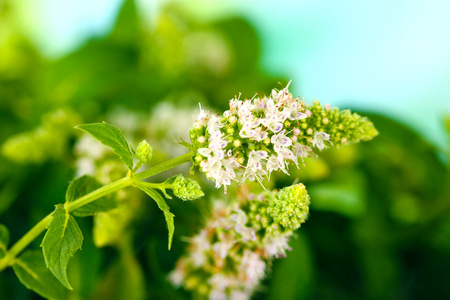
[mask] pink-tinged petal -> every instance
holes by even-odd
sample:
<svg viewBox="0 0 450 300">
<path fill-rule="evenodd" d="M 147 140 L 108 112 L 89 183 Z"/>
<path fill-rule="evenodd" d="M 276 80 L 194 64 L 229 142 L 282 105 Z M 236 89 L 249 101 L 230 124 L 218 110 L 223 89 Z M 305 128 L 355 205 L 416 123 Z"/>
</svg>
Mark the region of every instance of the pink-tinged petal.
<svg viewBox="0 0 450 300">
<path fill-rule="evenodd" d="M 308 117 L 308 114 L 300 112 L 299 111 L 296 115 L 295 119 L 299 120 L 304 119 Z"/>
<path fill-rule="evenodd" d="M 211 150 L 207 148 L 200 148 L 199 150 L 198 148 L 198 153 L 205 157 L 210 157 L 211 155 Z"/>
<path fill-rule="evenodd" d="M 283 126 L 281 123 L 276 123 L 273 129 L 274 134 L 275 133 L 278 132 L 282 130 Z"/>
</svg>

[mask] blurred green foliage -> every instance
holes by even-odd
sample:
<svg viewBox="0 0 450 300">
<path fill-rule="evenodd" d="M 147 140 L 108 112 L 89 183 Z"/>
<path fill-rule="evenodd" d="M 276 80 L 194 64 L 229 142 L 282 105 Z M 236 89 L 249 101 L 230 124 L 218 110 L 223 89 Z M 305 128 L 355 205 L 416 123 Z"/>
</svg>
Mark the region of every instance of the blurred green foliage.
<svg viewBox="0 0 450 300">
<path fill-rule="evenodd" d="M 244 97 L 251 97 L 255 91 L 269 91 L 280 78 L 263 72 L 259 67 L 259 38 L 250 24 L 241 17 L 200 24 L 171 4 L 163 10 L 154 28 L 146 28 L 140 21 L 133 1 L 125 1 L 115 26 L 106 37 L 93 39 L 69 55 L 56 60 L 44 59 L 29 41 L 10 25 L 15 2 L 7 1 L 0 12 L 0 26 L 8 29 L 0 38 L 0 140 L 2 152 L 0 159 L 0 222 L 10 229 L 12 243 L 53 209 L 53 204 L 63 202 L 68 182 L 74 178 L 78 153 L 74 146 L 81 135 L 71 128 L 81 122 L 99 122 L 112 117 L 119 109 L 130 113 L 133 122 L 139 122 L 150 115 L 152 108 L 163 102 L 172 101 L 176 106 L 195 107 L 198 102 L 220 111 L 228 106 L 227 100 L 240 91 Z M 291 242 L 292 250 L 285 259 L 276 260 L 264 288 L 254 298 L 261 299 L 449 299 L 450 239 L 450 175 L 446 157 L 438 156 L 437 151 L 409 129 L 382 116 L 368 115 L 380 134 L 374 141 L 323 152 L 320 159 L 311 159 L 290 177 L 278 176 L 270 183 L 279 188 L 292 184 L 296 177 L 305 184 L 311 197 L 311 216 Z M 68 269 L 74 292 L 69 292 L 68 299 L 190 299 L 190 294 L 173 288 L 167 281 L 167 275 L 186 246 L 184 237 L 191 236 L 200 228 L 207 213 L 206 199 L 189 202 L 170 202 L 176 226 L 172 250 L 167 252 L 167 231 L 163 217 L 151 203 L 143 204 L 141 193 L 134 193 L 120 204 L 128 208 L 121 215 L 114 211 L 94 219 L 78 219 L 85 236 L 84 249 L 76 254 Z M 0 299 L 39 299 L 38 295 L 24 289 L 10 268 L 0 273 Z M 154 161 L 167 159 L 170 153 L 158 149 L 158 141 L 144 136 L 155 129 L 141 125 L 139 130 L 123 131 L 137 140 L 146 138 L 155 150 Z M 96 176 L 99 181 L 116 177 L 118 171 L 104 160 Z M 204 193 L 221 195 L 209 187 Z M 167 128 L 165 139 L 172 139 Z M 38 248 L 38 240 L 32 247 Z"/>
</svg>

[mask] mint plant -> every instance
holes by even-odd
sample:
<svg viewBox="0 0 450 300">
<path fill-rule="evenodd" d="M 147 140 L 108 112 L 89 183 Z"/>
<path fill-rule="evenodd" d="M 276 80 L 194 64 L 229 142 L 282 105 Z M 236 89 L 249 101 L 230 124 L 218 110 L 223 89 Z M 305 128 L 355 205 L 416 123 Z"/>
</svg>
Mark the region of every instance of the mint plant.
<svg viewBox="0 0 450 300">
<path fill-rule="evenodd" d="M 83 234 L 74 217 L 98 216 L 102 213 L 124 208 L 111 194 L 128 187 L 139 189 L 154 200 L 164 215 L 168 231 L 168 250 L 171 248 L 176 222 L 166 200 L 172 198 L 166 191 L 171 190 L 174 196 L 184 201 L 191 201 L 205 196 L 199 183 L 180 174 L 158 183 L 145 180 L 184 163 L 192 162 L 191 174 L 199 170 L 215 183 L 216 188 L 224 187 L 224 194 L 234 180 L 241 185 L 257 180 L 265 190 L 265 179 L 269 180 L 272 171 L 280 171 L 288 175 L 290 163 L 300 168 L 298 160 L 302 160 L 330 146 L 338 146 L 369 140 L 377 135 L 377 131 L 368 119 L 346 110 L 341 111 L 326 104 L 324 108 L 317 101 L 310 105 L 292 96 L 287 87 L 279 91 L 273 90 L 270 96 L 255 97 L 250 100 L 230 99 L 230 109 L 219 116 L 201 108 L 190 131 L 191 144 L 184 141 L 178 143 L 188 148 L 189 152 L 142 171 L 141 167 L 152 161 L 153 147 L 145 139 L 134 149 L 124 136 L 120 129 L 105 122 L 79 125 L 75 128 L 88 134 L 113 151 L 126 166 L 128 170 L 121 179 L 102 185 L 94 177 L 83 175 L 73 180 L 68 187 L 64 203 L 55 205 L 55 210 L 39 222 L 12 246 L 8 248 L 9 236 L 7 228 L 0 224 L 0 271 L 11 266 L 20 281 L 28 288 L 48 299 L 62 299 L 66 289 L 72 290 L 67 274 L 67 267 L 71 257 L 83 246 Z M 202 297 L 214 299 L 249 299 L 267 272 L 273 259 L 284 256 L 289 249 L 288 240 L 308 217 L 310 200 L 304 184 L 297 184 L 278 191 L 266 191 L 257 195 L 243 187 L 228 194 L 227 202 L 217 201 L 204 229 L 192 239 L 185 255 L 178 261 L 176 269 L 170 275 L 171 281 L 177 286 L 182 286 Z M 45 231 L 41 245 L 42 251 L 24 250 Z"/>
</svg>

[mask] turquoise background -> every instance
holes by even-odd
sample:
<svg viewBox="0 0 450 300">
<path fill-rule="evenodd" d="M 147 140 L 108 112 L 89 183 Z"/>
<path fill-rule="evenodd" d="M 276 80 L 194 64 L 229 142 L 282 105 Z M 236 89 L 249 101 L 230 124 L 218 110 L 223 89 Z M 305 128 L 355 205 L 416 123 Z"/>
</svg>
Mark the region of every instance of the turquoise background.
<svg viewBox="0 0 450 300">
<path fill-rule="evenodd" d="M 232 15 L 243 15 L 256 27 L 262 40 L 262 68 L 276 74 L 288 74 L 293 80 L 291 88 L 295 95 L 304 96 L 306 100 L 319 99 L 332 105 L 382 113 L 406 124 L 442 150 L 446 148 L 443 119 L 450 111 L 450 1 L 310 1 L 234 1 L 175 1 L 184 10 L 194 15 L 200 20 L 220 19 Z M 108 32 L 121 5 L 121 0 L 76 1 L 40 0 L 19 0 L 23 4 L 20 12 L 23 30 L 31 36 L 48 57 L 58 57 L 80 46 L 91 36 L 100 36 Z M 138 2 L 143 20 L 148 23 L 150 28 L 158 13 L 158 8 L 168 1 L 142 0 Z"/>
</svg>

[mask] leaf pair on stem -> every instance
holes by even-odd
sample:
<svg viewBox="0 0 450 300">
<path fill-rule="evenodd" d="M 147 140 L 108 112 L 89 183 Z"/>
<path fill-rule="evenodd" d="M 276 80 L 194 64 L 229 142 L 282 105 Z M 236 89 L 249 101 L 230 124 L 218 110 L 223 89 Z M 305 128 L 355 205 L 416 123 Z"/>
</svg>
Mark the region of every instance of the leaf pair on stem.
<svg viewBox="0 0 450 300">
<path fill-rule="evenodd" d="M 151 159 L 152 149 L 148 143 L 144 141 L 140 143 L 136 152 L 127 142 L 120 129 L 105 123 L 82 124 L 76 127 L 92 136 L 116 153 L 129 169 L 128 176 L 102 187 L 93 177 L 85 175 L 73 180 L 67 189 L 65 203 L 56 205 L 55 211 L 40 222 L 32 229 L 8 251 L 9 234 L 7 228 L 0 224 L 0 270 L 7 266 L 12 266 L 20 281 L 28 288 L 49 299 L 62 299 L 67 290 L 57 283 L 56 279 L 67 289 L 72 289 L 67 276 L 67 268 L 70 258 L 82 247 L 83 237 L 81 230 L 73 216 L 81 217 L 92 216 L 100 212 L 105 212 L 117 207 L 116 201 L 110 194 L 128 186 L 133 186 L 139 188 L 152 198 L 163 212 L 167 223 L 169 234 L 168 247 L 170 251 L 174 230 L 174 216 L 164 198 L 156 189 L 160 189 L 167 198 L 172 198 L 166 193 L 166 189 L 173 189 L 175 196 L 185 200 L 191 200 L 204 196 L 197 182 L 185 178 L 180 175 L 172 178 L 162 183 L 148 183 L 141 180 L 189 161 L 192 154 L 187 154 L 169 161 L 138 174 L 134 174 L 140 166 Z M 35 251 L 27 251 L 18 258 L 15 257 L 45 229 L 46 233 L 41 244 L 42 253 Z M 133 158 L 137 160 L 136 165 Z"/>
</svg>

